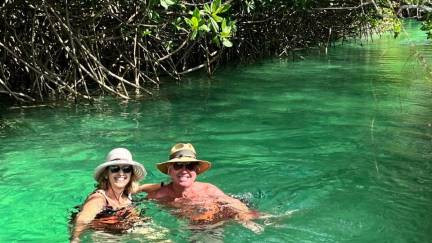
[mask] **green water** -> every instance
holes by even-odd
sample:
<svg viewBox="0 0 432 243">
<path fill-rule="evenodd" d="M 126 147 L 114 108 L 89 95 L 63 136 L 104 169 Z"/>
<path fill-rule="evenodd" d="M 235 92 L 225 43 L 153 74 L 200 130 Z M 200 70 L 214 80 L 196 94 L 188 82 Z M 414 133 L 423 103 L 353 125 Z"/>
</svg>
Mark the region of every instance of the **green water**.
<svg viewBox="0 0 432 243">
<path fill-rule="evenodd" d="M 257 221 L 265 227 L 264 232 L 258 235 L 235 223 L 228 223 L 219 233 L 225 242 L 431 242 L 432 218 L 432 83 L 426 76 L 414 55 L 418 51 L 428 60 L 432 60 L 431 42 L 426 40 L 416 24 L 411 22 L 407 26 L 408 34 L 396 39 L 386 35 L 369 42 L 346 44 L 329 49 L 327 55 L 312 51 L 304 56 L 305 60 L 274 59 L 247 66 L 221 69 L 211 80 L 204 76 L 196 75 L 179 84 L 164 84 L 156 96 L 146 101 L 121 104 L 109 101 L 92 106 L 88 105 L 18 109 L 10 108 L 0 111 L 3 124 L 0 129 L 0 242 L 66 242 L 68 238 L 68 217 L 72 208 L 81 203 L 93 188 L 92 170 L 101 162 L 110 149 L 121 146 L 129 148 L 137 160 L 143 163 L 149 172 L 145 182 L 167 181 L 166 177 L 155 169 L 155 163 L 166 160 L 171 146 L 177 142 L 191 142 L 196 146 L 200 158 L 213 161 L 213 168 L 199 177 L 199 180 L 213 183 L 228 193 L 246 200 L 253 208 L 275 215 L 283 215 L 293 210 L 297 210 L 289 216 L 282 216 L 269 222 Z M 186 222 L 173 216 L 153 203 L 142 201 L 141 206 L 147 208 L 147 215 L 153 218 L 154 224 L 169 230 L 162 238 L 185 243 L 197 235 L 188 230 Z M 124 235 L 111 238 L 125 242 L 152 241 L 138 235 Z M 96 237 L 90 231 L 82 237 L 90 243 Z M 207 238 L 206 233 L 201 233 L 199 237 Z"/>
</svg>

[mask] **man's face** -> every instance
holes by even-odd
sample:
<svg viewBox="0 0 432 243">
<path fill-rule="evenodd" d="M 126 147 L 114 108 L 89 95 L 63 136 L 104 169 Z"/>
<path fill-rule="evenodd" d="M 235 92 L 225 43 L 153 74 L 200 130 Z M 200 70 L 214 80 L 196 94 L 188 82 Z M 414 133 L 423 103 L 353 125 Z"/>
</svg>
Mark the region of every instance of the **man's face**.
<svg viewBox="0 0 432 243">
<path fill-rule="evenodd" d="M 197 175 L 196 170 L 198 163 L 196 162 L 192 162 L 190 163 L 172 163 L 169 167 L 168 172 L 171 177 L 172 181 L 175 185 L 180 186 L 185 188 L 189 187 L 195 182 Z"/>
</svg>

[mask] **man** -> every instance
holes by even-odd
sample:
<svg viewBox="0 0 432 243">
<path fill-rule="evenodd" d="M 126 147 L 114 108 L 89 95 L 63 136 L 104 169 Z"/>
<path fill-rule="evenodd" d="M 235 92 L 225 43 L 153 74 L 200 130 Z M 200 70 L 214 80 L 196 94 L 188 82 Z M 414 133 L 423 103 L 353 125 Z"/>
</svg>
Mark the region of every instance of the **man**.
<svg viewBox="0 0 432 243">
<path fill-rule="evenodd" d="M 196 179 L 198 175 L 203 173 L 211 167 L 211 163 L 207 161 L 197 159 L 194 147 L 188 143 L 180 143 L 173 146 L 168 161 L 157 164 L 157 167 L 162 173 L 167 174 L 171 177 L 172 182 L 148 194 L 148 198 L 156 200 L 163 204 L 176 209 L 176 214 L 182 217 L 189 219 L 190 224 L 195 226 L 210 225 L 218 225 L 229 219 L 235 219 L 251 230 L 257 233 L 262 231 L 262 227 L 250 220 L 258 218 L 258 213 L 249 209 L 247 206 L 240 201 L 227 195 L 215 186 L 209 183 L 197 182 Z"/>
</svg>

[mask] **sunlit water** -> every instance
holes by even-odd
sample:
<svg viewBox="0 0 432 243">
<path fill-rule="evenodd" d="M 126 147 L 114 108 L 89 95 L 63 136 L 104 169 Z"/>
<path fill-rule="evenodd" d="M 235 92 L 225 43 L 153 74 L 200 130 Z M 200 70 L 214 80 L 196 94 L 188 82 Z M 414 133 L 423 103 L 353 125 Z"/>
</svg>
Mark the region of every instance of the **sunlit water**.
<svg viewBox="0 0 432 243">
<path fill-rule="evenodd" d="M 201 181 L 211 182 L 230 194 L 243 199 L 254 209 L 279 216 L 269 221 L 258 220 L 264 227 L 262 234 L 256 234 L 233 222 L 227 224 L 215 232 L 197 232 L 187 229 L 187 222 L 172 215 L 165 209 L 143 199 L 145 195 L 138 196 L 139 204 L 153 220 L 151 234 L 101 235 L 90 231 L 83 235 L 84 241 L 110 241 L 148 242 L 167 239 L 177 243 L 212 238 L 231 242 L 431 242 L 432 216 L 432 82 L 418 63 L 415 54 L 420 53 L 427 60 L 432 60 L 431 44 L 415 26 L 409 26 L 407 34 L 395 39 L 386 35 L 368 42 L 339 45 L 329 49 L 327 54 L 314 52 L 300 54 L 306 59 L 274 59 L 243 67 L 219 69 L 213 79 L 198 75 L 185 80 L 180 84 L 164 84 L 156 96 L 148 100 L 124 104 L 108 101 L 92 106 L 88 105 L 18 109 L 10 108 L 1 111 L 2 125 L 0 132 L 0 242 L 23 241 L 48 242 L 64 242 L 68 240 L 68 218 L 73 207 L 80 204 L 93 189 L 92 172 L 111 148 L 121 146 L 131 149 L 136 160 L 143 163 L 149 172 L 145 182 L 169 181 L 166 176 L 156 170 L 155 163 L 166 160 L 171 146 L 177 142 L 192 142 L 198 151 L 199 157 L 213 162 L 213 168 L 199 177 Z"/>
</svg>

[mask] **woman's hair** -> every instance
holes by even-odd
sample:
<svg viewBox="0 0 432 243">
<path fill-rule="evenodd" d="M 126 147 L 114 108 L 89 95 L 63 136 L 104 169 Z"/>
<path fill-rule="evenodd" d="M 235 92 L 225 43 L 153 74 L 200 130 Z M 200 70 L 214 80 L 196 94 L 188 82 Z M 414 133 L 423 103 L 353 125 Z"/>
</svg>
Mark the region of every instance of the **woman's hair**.
<svg viewBox="0 0 432 243">
<path fill-rule="evenodd" d="M 137 181 L 137 176 L 133 173 L 133 169 L 132 171 L 129 183 L 126 186 L 123 195 L 129 196 L 128 195 L 131 193 L 133 193 L 137 191 L 139 184 Z M 109 185 L 108 174 L 108 167 L 106 167 L 99 177 L 98 182 L 95 187 L 97 188 L 95 189 L 101 189 L 105 191 L 107 190 Z"/>
</svg>

